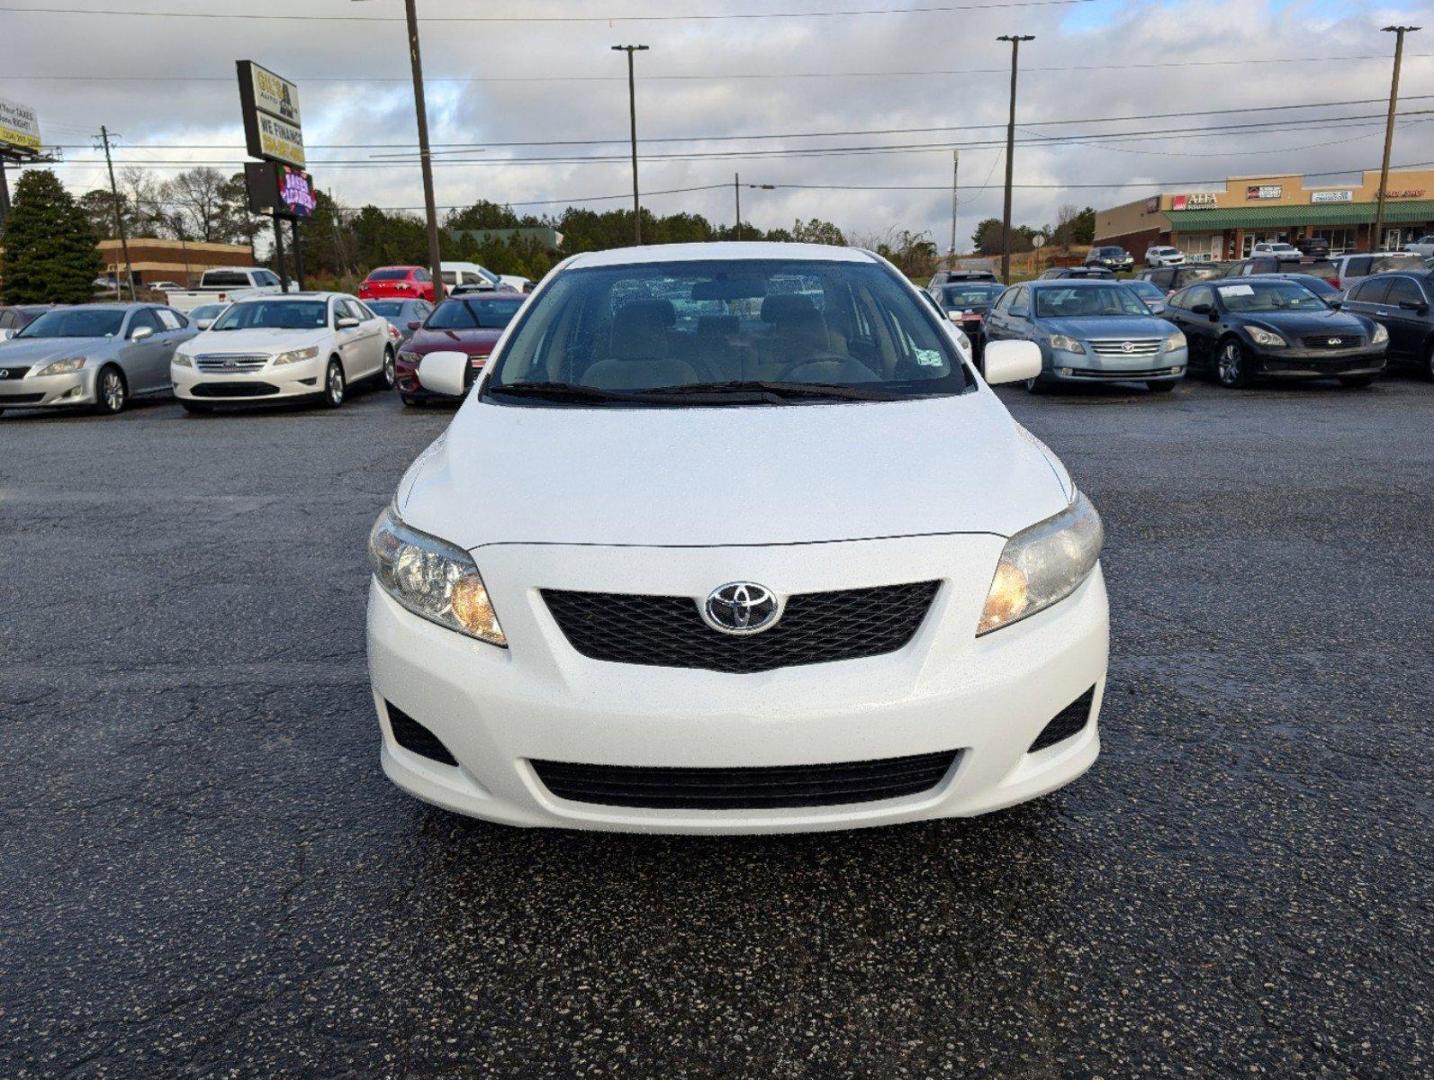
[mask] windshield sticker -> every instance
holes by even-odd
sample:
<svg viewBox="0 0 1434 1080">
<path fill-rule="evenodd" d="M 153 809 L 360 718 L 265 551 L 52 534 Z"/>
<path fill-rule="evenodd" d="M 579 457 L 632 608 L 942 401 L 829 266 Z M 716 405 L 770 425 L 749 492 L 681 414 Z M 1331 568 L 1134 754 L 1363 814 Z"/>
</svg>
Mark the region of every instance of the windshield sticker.
<svg viewBox="0 0 1434 1080">
<path fill-rule="evenodd" d="M 1253 296 L 1255 290 L 1249 285 L 1240 284 L 1238 285 L 1225 285 L 1219 286 L 1217 291 L 1223 296 Z"/>
<path fill-rule="evenodd" d="M 916 348 L 914 351 L 917 364 L 924 367 L 943 367 L 945 362 L 941 352 L 934 350 Z"/>
</svg>

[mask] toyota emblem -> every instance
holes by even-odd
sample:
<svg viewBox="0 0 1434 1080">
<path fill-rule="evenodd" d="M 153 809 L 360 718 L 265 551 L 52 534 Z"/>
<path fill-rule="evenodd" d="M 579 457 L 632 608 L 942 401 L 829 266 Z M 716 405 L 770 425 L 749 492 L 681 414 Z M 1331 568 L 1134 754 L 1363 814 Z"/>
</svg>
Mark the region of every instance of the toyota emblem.
<svg viewBox="0 0 1434 1080">
<path fill-rule="evenodd" d="M 771 628 L 780 618 L 781 606 L 776 596 L 768 588 L 752 582 L 732 582 L 718 587 L 709 594 L 701 610 L 704 621 L 713 629 L 725 634 L 743 636 L 756 634 Z"/>
<path fill-rule="evenodd" d="M 0 379 L 8 379 L 9 375 L 9 370 L 4 368 L 0 368 Z"/>
<path fill-rule="evenodd" d="M 1122 352 L 1128 354 L 1133 353 L 1135 349 L 1135 344 L 1131 341 L 1126 341 L 1122 343 L 1121 348 Z"/>
</svg>

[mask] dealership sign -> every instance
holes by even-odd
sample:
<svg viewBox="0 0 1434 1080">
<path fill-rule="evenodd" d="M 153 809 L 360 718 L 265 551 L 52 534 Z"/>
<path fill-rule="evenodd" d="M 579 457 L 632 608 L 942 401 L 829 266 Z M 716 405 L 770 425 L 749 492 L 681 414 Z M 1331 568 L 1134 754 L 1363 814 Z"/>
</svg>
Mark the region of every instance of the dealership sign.
<svg viewBox="0 0 1434 1080">
<path fill-rule="evenodd" d="M 1352 203 L 1354 199 L 1354 190 L 1339 190 L 1317 191 L 1311 193 L 1311 202 L 1315 204 L 1328 203 Z"/>
<path fill-rule="evenodd" d="M 18 151 L 28 154 L 37 154 L 41 147 L 40 130 L 36 113 L 29 107 L 0 97 L 0 150 Z"/>
<path fill-rule="evenodd" d="M 253 156 L 302 168 L 306 165 L 297 86 L 251 61 L 239 61 L 237 65 L 241 102 L 248 153 Z"/>
<path fill-rule="evenodd" d="M 1196 193 L 1176 195 L 1172 196 L 1171 209 L 1177 211 L 1191 209 L 1214 208 L 1217 204 L 1217 193 L 1209 192 Z"/>
<path fill-rule="evenodd" d="M 1261 200 L 1278 199 L 1282 197 L 1283 190 L 1281 185 L 1248 185 L 1246 191 L 1246 200 Z"/>
</svg>

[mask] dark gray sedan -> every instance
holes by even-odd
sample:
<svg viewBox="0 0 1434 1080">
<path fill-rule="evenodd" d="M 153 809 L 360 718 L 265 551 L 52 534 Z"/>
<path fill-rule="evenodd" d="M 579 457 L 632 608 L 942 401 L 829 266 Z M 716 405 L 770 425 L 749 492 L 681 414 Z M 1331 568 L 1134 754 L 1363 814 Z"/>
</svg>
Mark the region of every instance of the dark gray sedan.
<svg viewBox="0 0 1434 1080">
<path fill-rule="evenodd" d="M 119 413 L 132 397 L 172 394 L 168 367 L 175 347 L 197 334 L 183 314 L 158 304 L 89 304 L 52 309 L 0 344 L 0 412 L 12 408 L 88 407 L 105 414 Z"/>
<path fill-rule="evenodd" d="M 419 299 L 380 299 L 364 301 L 368 308 L 378 315 L 386 319 L 399 333 L 401 342 L 407 342 L 432 311 L 434 307 L 426 301 Z"/>
</svg>

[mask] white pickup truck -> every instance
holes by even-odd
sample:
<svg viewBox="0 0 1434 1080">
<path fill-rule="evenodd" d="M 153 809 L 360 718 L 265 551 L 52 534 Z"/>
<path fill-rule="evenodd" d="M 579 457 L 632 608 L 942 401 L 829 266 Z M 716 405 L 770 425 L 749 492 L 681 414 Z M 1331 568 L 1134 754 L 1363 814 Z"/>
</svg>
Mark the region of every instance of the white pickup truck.
<svg viewBox="0 0 1434 1080">
<path fill-rule="evenodd" d="M 197 289 L 167 292 L 166 297 L 168 306 L 183 313 L 200 306 L 215 303 L 226 303 L 250 296 L 283 291 L 279 277 L 270 270 L 260 267 L 223 267 L 204 270 Z M 296 286 L 290 282 L 289 291 L 296 291 Z"/>
<path fill-rule="evenodd" d="M 1406 243 L 1403 250 L 1408 253 L 1416 254 L 1426 258 L 1434 257 L 1434 235 L 1425 235 L 1414 241 Z"/>
</svg>

